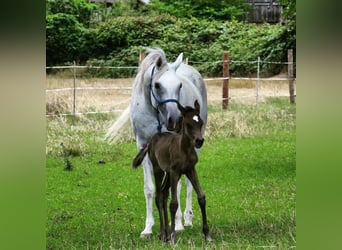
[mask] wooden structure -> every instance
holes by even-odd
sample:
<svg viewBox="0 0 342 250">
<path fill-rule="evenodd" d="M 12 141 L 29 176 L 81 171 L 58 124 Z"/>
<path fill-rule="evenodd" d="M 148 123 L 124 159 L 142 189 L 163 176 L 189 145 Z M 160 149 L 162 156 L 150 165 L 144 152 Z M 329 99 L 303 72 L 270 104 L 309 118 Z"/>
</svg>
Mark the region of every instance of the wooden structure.
<svg viewBox="0 0 342 250">
<path fill-rule="evenodd" d="M 89 0 L 89 2 L 94 3 L 105 3 L 107 7 L 113 5 L 114 1 L 115 0 Z"/>
<path fill-rule="evenodd" d="M 245 19 L 246 22 L 261 23 L 267 22 L 268 23 L 277 23 L 282 22 L 281 15 L 283 7 L 282 7 L 278 1 L 279 0 L 248 0 L 248 4 L 251 6 L 251 10 L 246 14 Z"/>
</svg>

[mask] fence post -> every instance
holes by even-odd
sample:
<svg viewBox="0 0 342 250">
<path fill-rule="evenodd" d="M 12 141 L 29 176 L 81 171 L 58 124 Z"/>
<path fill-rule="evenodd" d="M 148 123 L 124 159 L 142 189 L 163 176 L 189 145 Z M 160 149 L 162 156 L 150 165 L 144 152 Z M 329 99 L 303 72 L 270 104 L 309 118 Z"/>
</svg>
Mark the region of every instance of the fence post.
<svg viewBox="0 0 342 250">
<path fill-rule="evenodd" d="M 257 64 L 257 74 L 256 89 L 256 105 L 258 105 L 258 94 L 259 90 L 260 78 L 260 57 L 258 57 Z"/>
<path fill-rule="evenodd" d="M 223 109 L 227 109 L 228 108 L 229 92 L 229 53 L 228 51 L 224 51 L 223 56 L 223 77 L 227 79 L 223 79 L 222 98 L 222 107 Z"/>
<path fill-rule="evenodd" d="M 145 53 L 140 51 L 139 56 L 139 66 L 140 66 L 142 61 L 143 61 L 145 57 Z"/>
<path fill-rule="evenodd" d="M 290 49 L 288 51 L 288 77 L 289 89 L 290 99 L 290 103 L 293 104 L 295 103 L 294 84 L 293 64 L 293 51 L 294 50 Z"/>
<path fill-rule="evenodd" d="M 76 111 L 76 63 L 74 60 L 73 75 L 73 117 L 75 117 Z"/>
</svg>

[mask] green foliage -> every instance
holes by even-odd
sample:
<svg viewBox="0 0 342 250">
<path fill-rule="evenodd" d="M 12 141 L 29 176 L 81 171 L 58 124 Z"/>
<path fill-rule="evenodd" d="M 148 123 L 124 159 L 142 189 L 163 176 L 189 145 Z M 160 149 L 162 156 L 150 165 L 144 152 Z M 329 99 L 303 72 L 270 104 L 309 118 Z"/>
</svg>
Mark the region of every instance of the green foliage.
<svg viewBox="0 0 342 250">
<path fill-rule="evenodd" d="M 85 45 L 85 36 L 86 30 L 82 24 L 78 22 L 75 16 L 68 14 L 60 13 L 55 14 L 51 14 L 46 17 L 46 53 L 47 65 L 51 65 L 75 60 L 78 61 L 83 59 L 84 54 L 86 50 Z"/>
<path fill-rule="evenodd" d="M 234 13 L 242 6 L 241 1 L 227 3 L 226 1 L 213 2 L 203 1 L 175 1 L 168 5 L 165 1 L 153 1 L 153 5 L 135 9 L 130 5 L 122 3 L 115 3 L 102 21 L 89 27 L 77 17 L 81 14 L 71 14 L 59 13 L 47 15 L 47 65 L 54 65 L 75 60 L 88 65 L 132 66 L 137 65 L 139 51 L 144 51 L 146 47 L 160 47 L 164 49 L 170 61 L 175 59 L 181 51 L 189 59 L 189 63 L 194 65 L 204 76 L 217 76 L 222 74 L 222 65 L 220 61 L 224 50 L 229 50 L 231 61 L 256 61 L 259 56 L 262 61 L 283 62 L 287 61 L 287 50 L 296 47 L 295 21 L 289 21 L 284 25 L 279 24 L 271 25 L 266 23 L 260 25 L 243 23 L 233 19 L 230 21 L 220 20 L 220 15 L 224 16 L 235 8 Z M 233 76 L 256 75 L 256 63 L 232 63 L 229 70 Z M 70 4 L 62 7 L 56 5 L 57 1 L 50 0 L 49 13 L 60 11 L 75 13 L 80 9 L 70 3 L 80 3 L 84 1 L 65 1 Z M 92 70 L 88 74 L 95 72 L 97 77 L 128 77 L 132 71 L 128 70 L 113 73 L 108 71 Z M 260 71 L 264 75 L 273 75 L 279 73 L 283 66 L 279 64 L 271 64 L 263 63 Z M 189 8 L 195 13 L 188 12 Z"/>
<path fill-rule="evenodd" d="M 296 0 L 280 0 L 281 5 L 283 5 L 284 6 L 283 13 L 282 15 L 284 19 L 289 20 L 295 20 L 296 16 Z"/>
<path fill-rule="evenodd" d="M 260 55 L 262 61 L 283 62 L 287 60 L 287 40 L 281 36 L 286 30 L 286 26 L 265 24 L 260 25 L 252 24 L 247 24 L 235 21 L 229 22 L 211 21 L 204 19 L 188 18 L 190 19 L 177 19 L 169 15 L 163 15 L 147 17 L 143 18 L 139 16 L 123 17 L 119 17 L 108 20 L 95 30 L 93 37 L 97 37 L 96 43 L 92 43 L 92 58 L 87 63 L 91 65 L 94 61 L 95 65 L 98 57 L 103 59 L 103 65 L 121 66 L 128 65 L 136 65 L 139 51 L 143 51 L 147 47 L 157 46 L 163 48 L 172 61 L 181 51 L 189 59 L 189 63 L 194 65 L 203 75 L 212 76 L 222 75 L 222 64 L 220 61 L 224 50 L 230 51 L 230 59 L 234 61 L 256 61 Z M 232 63 L 230 69 L 232 75 L 249 75 L 256 74 L 256 63 L 252 64 L 246 63 L 240 64 L 236 63 Z M 280 72 L 282 65 L 261 64 L 261 73 L 265 74 L 276 74 Z M 102 74 L 97 76 L 106 76 Z"/>
<path fill-rule="evenodd" d="M 279 36 L 279 40 L 280 40 L 285 43 L 288 48 L 293 48 L 294 50 L 294 61 L 296 61 L 296 0 L 282 0 L 280 1 L 284 8 L 282 15 L 282 19 L 283 18 L 285 22 L 286 28 L 283 33 Z"/>
<path fill-rule="evenodd" d="M 88 27 L 90 23 L 92 12 L 94 10 L 98 8 L 98 5 L 89 2 L 85 0 L 47 0 L 46 3 L 46 7 L 47 15 L 54 14 L 63 13 L 72 15 L 76 17 L 77 21 L 81 23 L 86 27 Z"/>
<path fill-rule="evenodd" d="M 245 0 L 218 1 L 194 0 L 173 1 L 163 0 L 154 0 L 152 8 L 157 11 L 164 13 L 168 13 L 174 16 L 181 18 L 187 17 L 188 18 L 194 17 L 202 19 L 231 20 L 242 20 L 246 11 L 248 7 Z"/>
</svg>

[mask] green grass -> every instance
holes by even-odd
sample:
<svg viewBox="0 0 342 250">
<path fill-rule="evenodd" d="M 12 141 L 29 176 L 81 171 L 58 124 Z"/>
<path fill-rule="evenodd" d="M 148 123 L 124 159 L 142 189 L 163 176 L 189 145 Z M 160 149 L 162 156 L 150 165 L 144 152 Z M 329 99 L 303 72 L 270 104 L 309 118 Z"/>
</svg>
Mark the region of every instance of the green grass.
<svg viewBox="0 0 342 250">
<path fill-rule="evenodd" d="M 194 226 L 177 234 L 177 249 L 258 249 L 262 248 L 283 249 L 296 248 L 296 223 L 295 206 L 296 202 L 295 121 L 295 106 L 288 104 L 287 100 L 271 99 L 266 103 L 256 107 L 237 105 L 232 105 L 230 111 L 223 112 L 214 107 L 210 107 L 208 131 L 197 168 L 200 182 L 207 198 L 207 213 L 209 225 L 214 242 L 206 245 L 201 229 L 201 216 L 195 193 L 193 194 Z M 169 245 L 162 246 L 158 238 L 159 224 L 157 209 L 154 210 L 155 224 L 152 237 L 146 240 L 138 238 L 143 229 L 145 220 L 145 200 L 143 190 L 143 174 L 142 167 L 134 171 L 130 166 L 136 152 L 135 142 L 130 139 L 111 146 L 100 139 L 113 116 L 79 118 L 73 123 L 68 119 L 55 119 L 48 121 L 47 161 L 46 174 L 47 223 L 46 228 L 47 249 L 172 249 Z M 65 171 L 65 158 L 61 152 L 61 141 L 69 150 L 69 159 L 73 167 L 73 171 Z M 183 210 L 185 203 L 185 186 L 183 181 L 181 203 Z M 239 116 L 239 124 L 247 129 L 241 130 L 232 120 Z"/>
</svg>

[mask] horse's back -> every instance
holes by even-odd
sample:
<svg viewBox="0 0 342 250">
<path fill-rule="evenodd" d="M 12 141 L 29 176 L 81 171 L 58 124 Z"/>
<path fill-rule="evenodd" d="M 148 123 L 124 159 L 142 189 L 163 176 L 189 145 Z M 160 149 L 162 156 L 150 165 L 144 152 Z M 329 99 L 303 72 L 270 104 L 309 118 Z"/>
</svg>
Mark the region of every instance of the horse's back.
<svg viewBox="0 0 342 250">
<path fill-rule="evenodd" d="M 182 63 L 180 67 L 178 68 L 176 74 L 188 78 L 200 92 L 202 96 L 206 98 L 207 95 L 205 83 L 200 73 L 193 67 L 189 65 L 185 64 Z"/>
</svg>

